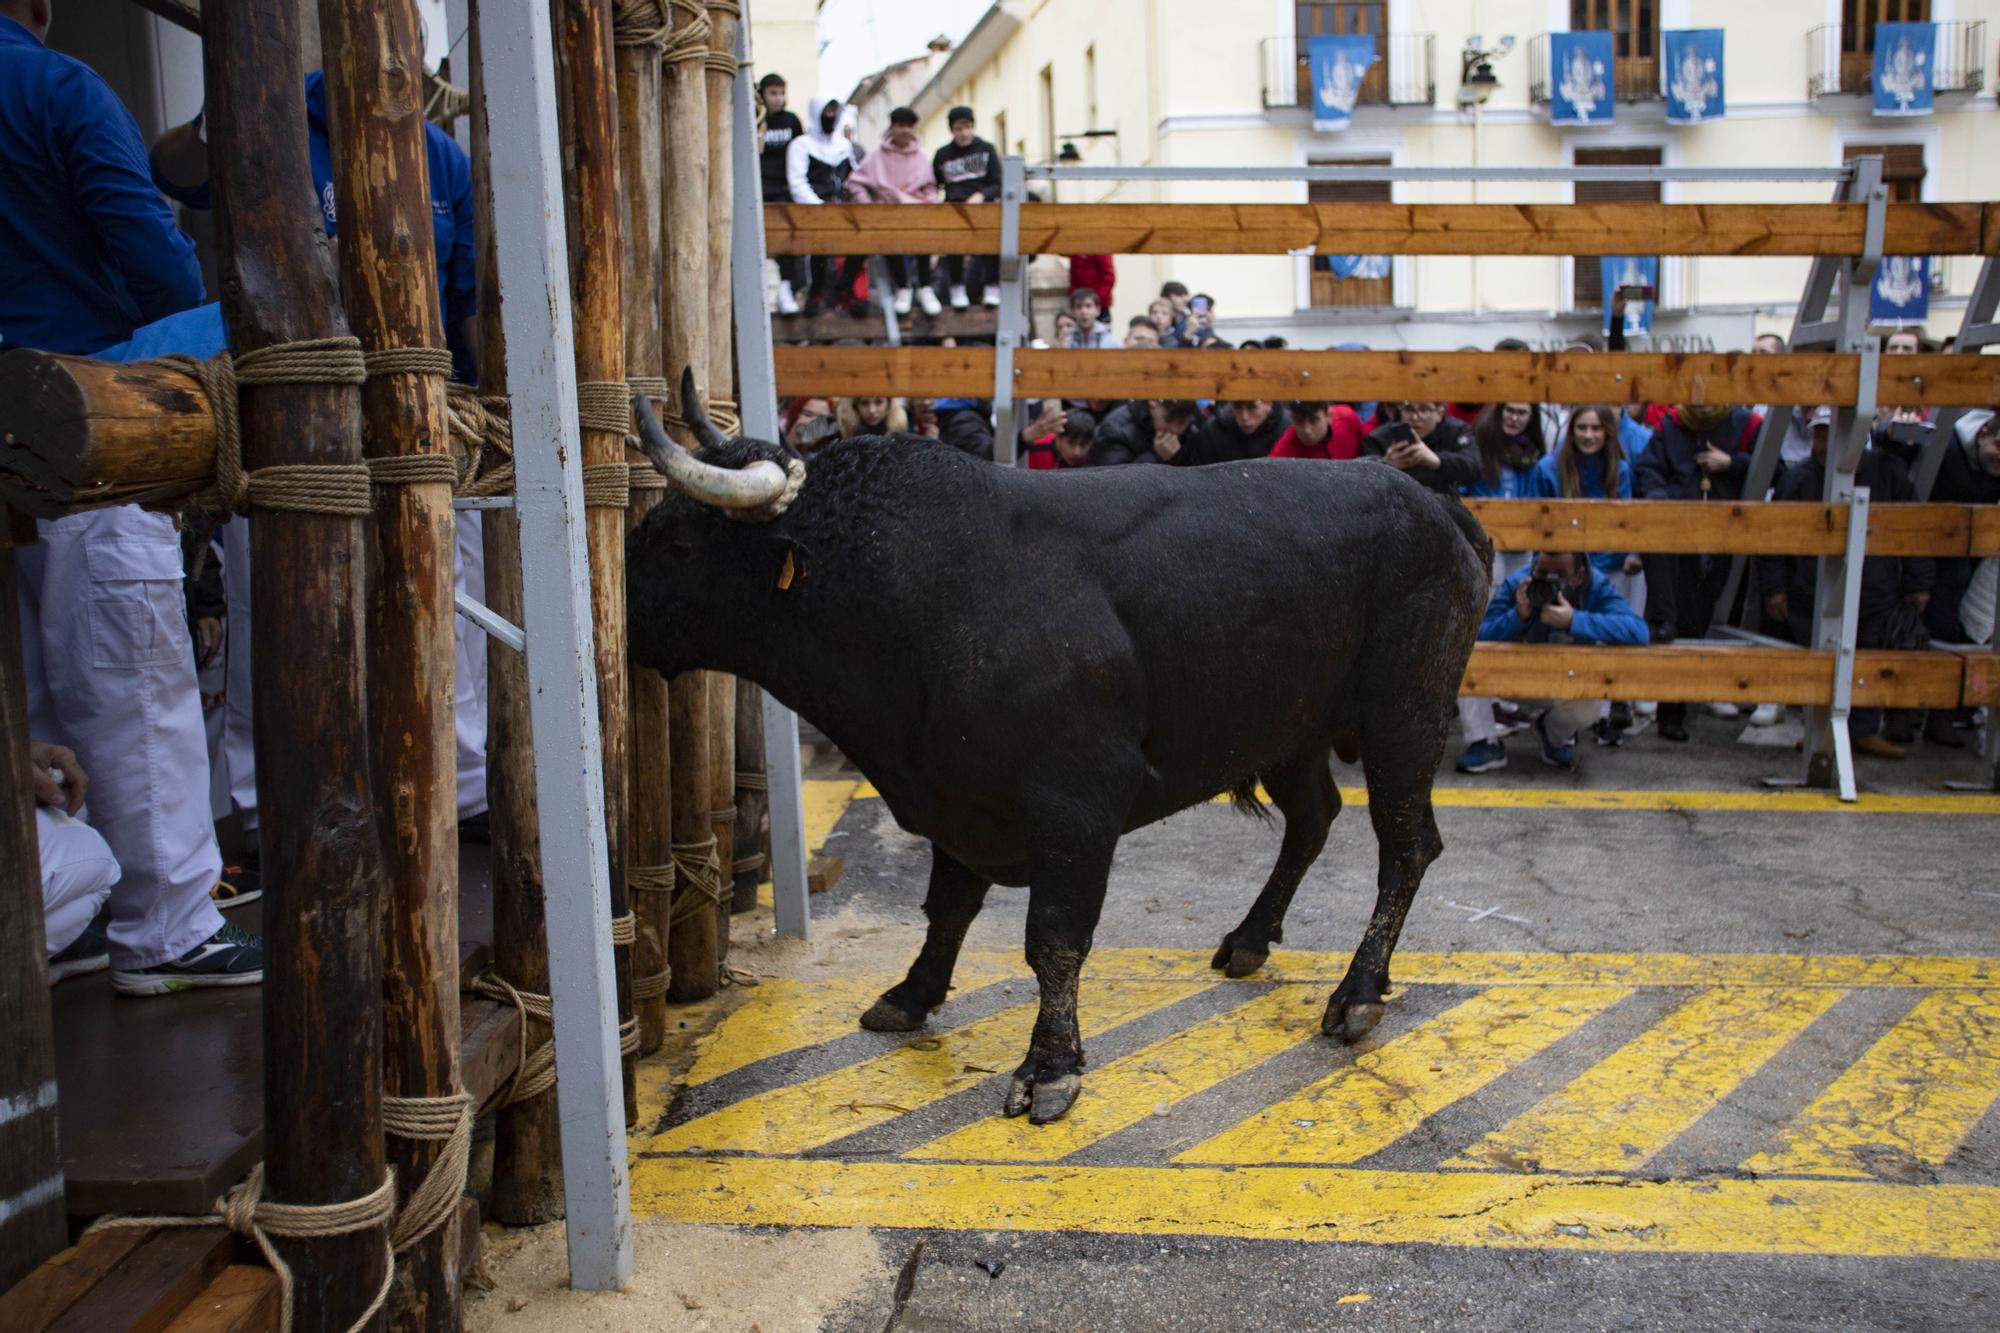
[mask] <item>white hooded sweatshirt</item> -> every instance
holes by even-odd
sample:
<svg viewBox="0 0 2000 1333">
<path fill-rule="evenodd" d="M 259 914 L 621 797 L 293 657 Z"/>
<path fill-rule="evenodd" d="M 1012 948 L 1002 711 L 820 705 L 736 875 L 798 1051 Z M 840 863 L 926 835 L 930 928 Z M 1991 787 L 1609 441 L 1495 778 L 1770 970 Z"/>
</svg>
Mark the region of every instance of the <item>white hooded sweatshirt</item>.
<svg viewBox="0 0 2000 1333">
<path fill-rule="evenodd" d="M 834 170 L 842 180 L 859 158 L 857 146 L 843 131 L 853 113 L 852 108 L 843 106 L 833 131 L 827 134 L 821 127 L 824 109 L 832 99 L 814 96 L 810 101 L 804 132 L 788 145 L 786 160 L 788 188 L 794 203 L 813 204 L 840 202 L 838 198 L 824 199 L 814 190 L 811 180 L 813 169 L 815 163 Z"/>
</svg>

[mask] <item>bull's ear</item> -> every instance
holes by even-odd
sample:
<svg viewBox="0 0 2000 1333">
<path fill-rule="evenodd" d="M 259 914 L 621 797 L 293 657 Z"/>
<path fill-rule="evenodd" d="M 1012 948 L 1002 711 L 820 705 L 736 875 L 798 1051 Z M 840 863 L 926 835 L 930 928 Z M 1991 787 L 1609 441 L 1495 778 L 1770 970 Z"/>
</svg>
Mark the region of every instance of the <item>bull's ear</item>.
<svg viewBox="0 0 2000 1333">
<path fill-rule="evenodd" d="M 779 592 L 792 592 L 807 575 L 809 563 L 807 547 L 790 537 L 776 536 L 766 546 L 771 564 L 772 587 Z"/>
</svg>

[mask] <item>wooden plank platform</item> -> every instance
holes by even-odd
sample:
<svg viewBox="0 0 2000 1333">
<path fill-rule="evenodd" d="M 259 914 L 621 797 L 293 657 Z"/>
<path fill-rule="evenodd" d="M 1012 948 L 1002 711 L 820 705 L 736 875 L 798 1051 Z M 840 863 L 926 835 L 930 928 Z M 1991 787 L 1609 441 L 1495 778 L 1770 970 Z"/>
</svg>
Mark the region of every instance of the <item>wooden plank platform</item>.
<svg viewBox="0 0 2000 1333">
<path fill-rule="evenodd" d="M 279 1327 L 281 1289 L 275 1273 L 261 1263 L 242 1240 L 215 1226 L 183 1229 L 114 1228 L 89 1235 L 40 1267 L 0 1297 L 0 1328 L 10 1333 L 96 1333 L 100 1330 L 163 1330 L 167 1333 L 250 1333 Z"/>
<path fill-rule="evenodd" d="M 1624 202 L 1565 204 L 1023 204 L 1019 242 L 1023 254 L 1281 254 L 1313 248 L 1320 252 L 1410 255 L 1860 255 L 1864 241 L 1866 206 L 1858 203 L 1742 204 L 1681 204 Z M 764 209 L 769 254 L 998 254 L 999 205 L 775 205 Z M 1994 241 L 1989 203 L 1889 204 L 1885 221 L 1884 252 L 1891 254 L 1982 254 Z"/>
<path fill-rule="evenodd" d="M 69 1212 L 76 1218 L 112 1213 L 198 1214 L 245 1174 L 262 1154 L 261 987 L 248 987 L 144 999 L 115 997 L 107 972 L 65 982 L 52 991 L 58 1066 L 60 1128 Z M 518 1058 L 518 1014 L 503 1005 L 468 997 L 462 1000 L 462 1067 L 467 1089 L 482 1100 L 509 1077 Z M 467 974 L 476 972 L 490 954 L 491 923 L 488 848 L 468 844 L 461 849 L 461 953 Z M 228 912 L 231 922 L 255 931 L 258 903 Z"/>
<path fill-rule="evenodd" d="M 859 338 L 879 342 L 887 337 L 886 321 L 880 311 L 871 305 L 866 315 L 857 316 L 844 311 L 825 312 L 813 317 L 771 315 L 773 337 L 777 342 L 827 343 Z M 927 316 L 919 308 L 898 316 L 900 333 L 905 341 L 933 340 L 948 336 L 960 339 L 993 339 L 997 333 L 997 313 L 992 309 L 977 304 L 961 311 L 946 306 L 938 317 Z"/>
<path fill-rule="evenodd" d="M 1799 502 L 1560 500 L 1510 500 L 1471 498 L 1466 502 L 1499 549 L 1513 551 L 1563 550 L 1806 556 L 1843 554 L 1849 511 L 1843 506 Z M 1870 506 L 1867 548 L 1869 555 L 1967 555 L 1974 531 L 1975 506 L 1943 504 L 1888 503 Z"/>
</svg>

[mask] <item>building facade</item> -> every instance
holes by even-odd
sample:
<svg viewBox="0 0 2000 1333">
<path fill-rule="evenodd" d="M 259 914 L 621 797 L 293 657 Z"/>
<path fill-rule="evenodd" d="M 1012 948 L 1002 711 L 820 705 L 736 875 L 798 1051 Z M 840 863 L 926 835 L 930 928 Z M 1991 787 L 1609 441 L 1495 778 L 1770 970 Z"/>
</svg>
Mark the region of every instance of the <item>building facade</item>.
<svg viewBox="0 0 2000 1333">
<path fill-rule="evenodd" d="M 1214 4 L 1209 0 L 997 0 L 913 99 L 927 143 L 943 143 L 949 106 L 973 105 L 985 137 L 1032 162 L 1175 166 L 1363 164 L 1416 167 L 1648 164 L 1689 167 L 1837 166 L 1860 153 L 1882 153 L 1893 200 L 2000 200 L 2000 123 L 1993 89 L 2000 0 L 1343 0 Z M 1120 257 L 1118 313 L 1135 313 L 1169 276 L 1216 297 L 1219 329 L 1230 339 L 1280 334 L 1299 346 L 1457 347 L 1513 336 L 1556 346 L 1601 325 L 1598 261 L 1540 257 L 1412 257 L 1356 264 L 1349 256 Z M 1770 183 L 1445 183 L 1372 184 L 1287 182 L 1059 184 L 1055 196 L 1070 202 L 1552 202 L 1650 198 L 1673 203 L 1826 201 L 1831 185 Z M 1658 260 L 1653 345 L 1668 350 L 1745 348 L 1757 332 L 1787 330 L 1809 265 L 1802 258 L 1666 258 Z M 1875 48 L 1884 23 L 1933 23 L 1932 49 L 1915 53 L 1936 92 L 1928 113 L 1879 115 L 1872 89 Z M 1343 129 L 1316 118 L 1310 57 L 1316 35 L 1371 36 L 1374 54 Z M 1662 50 L 1689 29 L 1721 30 L 1721 52 L 1680 93 L 1716 80 L 1722 114 L 1672 124 Z M 1571 32 L 1607 32 L 1612 56 L 1588 124 L 1555 124 L 1566 81 L 1550 60 Z M 1931 264 L 1927 332 L 1940 338 L 1957 328 L 1979 260 L 1952 256 Z M 1465 52 L 1486 52 L 1487 82 Z"/>
</svg>

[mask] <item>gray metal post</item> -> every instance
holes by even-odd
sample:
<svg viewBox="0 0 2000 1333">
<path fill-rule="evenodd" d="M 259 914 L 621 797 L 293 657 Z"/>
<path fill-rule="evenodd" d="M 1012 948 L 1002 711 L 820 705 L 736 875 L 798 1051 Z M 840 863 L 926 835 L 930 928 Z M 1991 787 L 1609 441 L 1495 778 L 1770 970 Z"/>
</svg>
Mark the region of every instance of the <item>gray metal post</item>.
<svg viewBox="0 0 2000 1333">
<path fill-rule="evenodd" d="M 875 255 L 868 258 L 867 265 L 872 291 L 876 296 L 884 317 L 887 346 L 900 347 L 902 343 L 900 320 L 894 306 L 892 285 L 888 280 L 888 261 L 885 256 Z"/>
<path fill-rule="evenodd" d="M 626 1284 L 633 1267 L 617 1004 L 612 955 L 604 808 L 574 371 L 571 316 L 550 14 L 545 0 L 484 0 L 479 17 L 486 89 L 504 91 L 489 99 L 495 228 L 516 462 L 516 490 L 523 557 L 523 617 L 545 885 L 570 1280 L 580 1290 L 613 1290 Z"/>
<path fill-rule="evenodd" d="M 1845 553 L 1841 563 L 1839 611 L 1816 608 L 1815 640 L 1833 640 L 1835 672 L 1829 722 L 1835 772 L 1840 799 L 1849 802 L 1858 800 L 1848 722 L 1851 712 L 1860 595 L 1870 493 L 1866 487 L 1852 489 L 1848 495 L 1849 522 Z"/>
<path fill-rule="evenodd" d="M 749 68 L 749 24 L 737 25 L 738 72 L 734 90 L 732 145 L 733 160 L 732 287 L 743 431 L 750 438 L 777 440 L 779 435 L 771 327 L 764 302 L 763 265 L 766 251 L 753 93 Z M 810 919 L 797 715 L 766 692 L 762 697 L 769 802 L 775 923 L 779 935 L 807 938 Z"/>
<path fill-rule="evenodd" d="M 1019 212 L 1025 191 L 1025 162 L 1019 156 L 1007 156 L 1002 161 L 1001 230 L 999 257 L 1001 303 L 998 312 L 993 409 L 995 418 L 994 458 L 997 464 L 1010 467 L 1016 462 L 1019 430 L 1013 386 L 1015 350 L 1022 345 L 1026 334 L 1027 316 L 1026 265 L 1019 251 Z"/>
</svg>

